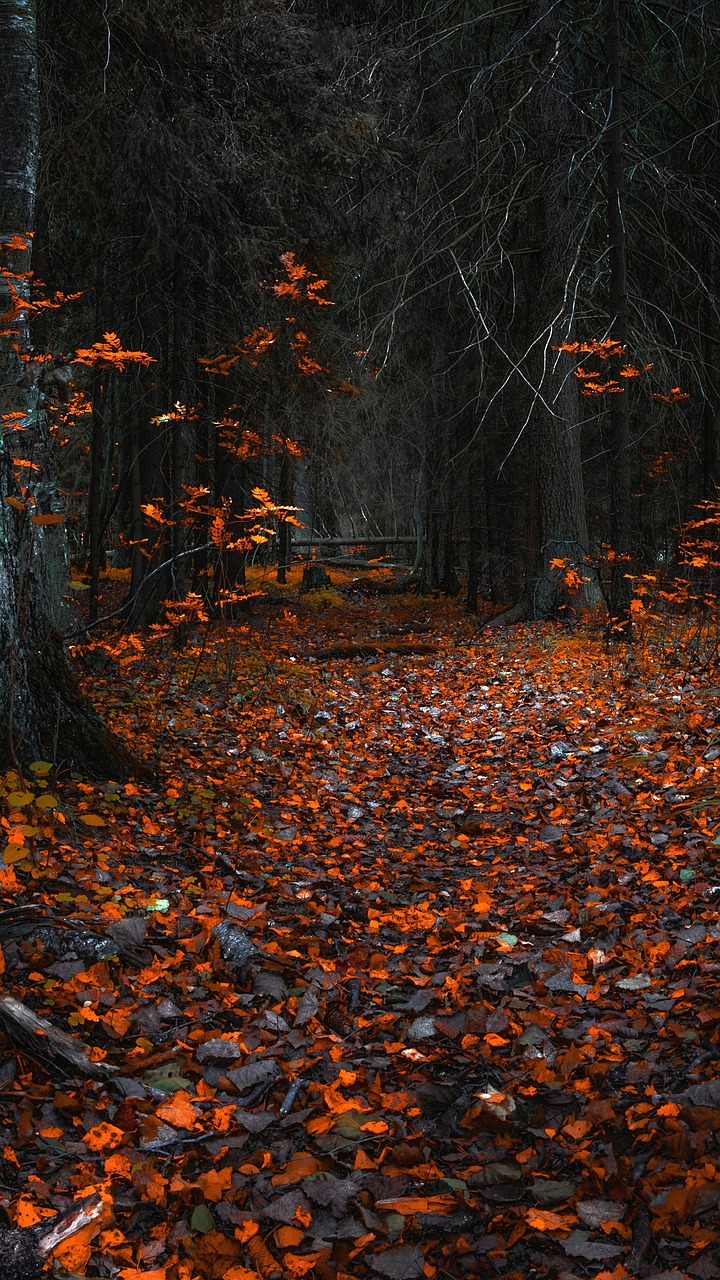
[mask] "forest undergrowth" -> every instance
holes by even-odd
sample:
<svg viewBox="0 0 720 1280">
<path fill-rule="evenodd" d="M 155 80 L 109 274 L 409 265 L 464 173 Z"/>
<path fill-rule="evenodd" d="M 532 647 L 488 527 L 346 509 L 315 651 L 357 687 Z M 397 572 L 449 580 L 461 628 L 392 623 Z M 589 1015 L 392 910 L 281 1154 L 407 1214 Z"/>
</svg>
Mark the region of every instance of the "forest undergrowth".
<svg viewBox="0 0 720 1280">
<path fill-rule="evenodd" d="M 58 1274 L 165 1280 L 379 1277 L 644 1278 L 720 1278 L 720 1077 L 719 1046 L 720 675 L 652 643 L 607 648 L 601 638 L 546 624 L 472 634 L 468 619 L 445 603 L 400 596 L 348 604 L 330 592 L 310 603 L 261 604 L 254 619 L 190 634 L 178 650 L 169 635 L 109 635 L 78 650 L 77 663 L 94 701 L 120 737 L 148 761 L 153 777 L 101 784 L 37 762 L 24 777 L 5 776 L 2 819 L 8 841 L 0 877 L 5 991 L 85 1046 L 87 1072 L 12 1027 L 0 1035 L 0 1126 L 5 1158 L 0 1193 L 8 1225 L 30 1227 L 98 1191 L 108 1204 L 103 1216 L 56 1250 Z"/>
</svg>

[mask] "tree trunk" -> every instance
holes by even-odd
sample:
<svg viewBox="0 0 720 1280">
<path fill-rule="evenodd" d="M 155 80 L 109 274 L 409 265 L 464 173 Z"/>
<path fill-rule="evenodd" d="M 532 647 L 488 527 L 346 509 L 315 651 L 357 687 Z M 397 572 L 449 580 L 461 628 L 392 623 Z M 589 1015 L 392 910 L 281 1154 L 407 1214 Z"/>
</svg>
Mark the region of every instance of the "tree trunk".
<svg viewBox="0 0 720 1280">
<path fill-rule="evenodd" d="M 447 403 L 443 394 L 445 384 L 449 380 L 447 355 L 442 340 L 434 344 L 433 354 L 429 363 L 432 375 L 426 392 L 427 415 L 426 476 L 424 522 L 424 551 L 419 588 L 421 592 L 438 591 L 451 596 L 457 595 L 460 585 L 455 569 L 454 533 L 457 498 L 452 460 L 456 440 L 454 422 L 448 422 Z"/>
<path fill-rule="evenodd" d="M 278 547 L 278 561 L 276 579 L 279 584 L 284 585 L 287 579 L 287 573 L 291 566 L 292 544 L 292 528 L 286 521 L 282 521 L 279 526 Z M 286 450 L 282 454 L 280 467 L 279 482 L 279 500 L 281 504 L 292 505 L 294 497 L 291 466 L 291 460 Z"/>
<path fill-rule="evenodd" d="M 97 620 L 102 538 L 101 531 L 101 496 L 103 461 L 108 443 L 105 422 L 105 388 L 101 372 L 95 369 L 92 379 L 92 396 L 90 466 L 87 507 L 86 545 L 88 549 L 88 575 L 89 579 L 88 616 L 91 622 Z M 101 319 L 103 299 L 103 265 L 100 261 L 97 270 L 95 284 L 95 328 L 96 340 L 100 340 L 103 332 Z"/>
<path fill-rule="evenodd" d="M 32 354 L 27 313 L 12 297 L 28 298 L 30 250 L 16 248 L 33 228 L 38 156 L 39 109 L 36 46 L 36 13 L 34 0 L 4 0 L 0 9 L 0 65 L 3 69 L 3 101 L 0 116 L 0 231 L 7 274 L 0 277 L 0 305 L 5 333 L 0 340 L 0 411 L 17 415 L 17 431 L 4 431 L 0 437 L 0 671 L 0 767 L 46 758 L 94 772 L 116 774 L 128 771 L 132 759 L 104 730 L 68 667 L 58 629 L 66 571 L 65 534 L 61 521 L 47 523 L 47 517 L 62 514 L 46 417 L 40 408 L 37 366 L 19 356 Z M 31 459 L 37 468 L 16 473 L 12 459 L 16 455 Z"/>
<path fill-rule="evenodd" d="M 532 38 L 540 51 L 530 98 L 530 126 L 537 148 L 531 182 L 542 184 L 528 208 L 527 226 L 535 243 L 533 252 L 523 257 L 517 276 L 522 279 L 524 311 L 527 321 L 520 364 L 527 378 L 516 386 L 516 411 L 526 423 L 529 501 L 526 584 L 520 601 L 497 620 L 504 622 L 567 616 L 579 607 L 592 607 L 601 601 L 597 579 L 588 564 L 588 540 L 581 452 L 578 432 L 579 402 L 577 383 L 556 347 L 571 339 L 575 247 L 578 239 L 577 212 L 572 172 L 572 66 L 568 32 L 558 8 L 540 0 Z M 564 569 L 552 564 L 562 560 Z"/>
<path fill-rule="evenodd" d="M 607 78 L 610 95 L 609 114 L 605 140 L 607 156 L 607 207 L 610 277 L 610 336 L 626 349 L 628 338 L 626 239 L 623 204 L 625 183 L 621 61 L 620 0 L 605 0 Z M 631 620 L 630 608 L 631 584 L 629 579 L 631 546 L 631 521 L 630 514 L 631 444 L 629 396 L 625 380 L 618 376 L 622 362 L 620 357 L 612 357 L 608 364 L 608 375 L 618 381 L 624 389 L 610 396 L 612 448 L 612 492 L 611 539 L 614 556 L 611 579 L 608 636 L 630 638 Z"/>
</svg>

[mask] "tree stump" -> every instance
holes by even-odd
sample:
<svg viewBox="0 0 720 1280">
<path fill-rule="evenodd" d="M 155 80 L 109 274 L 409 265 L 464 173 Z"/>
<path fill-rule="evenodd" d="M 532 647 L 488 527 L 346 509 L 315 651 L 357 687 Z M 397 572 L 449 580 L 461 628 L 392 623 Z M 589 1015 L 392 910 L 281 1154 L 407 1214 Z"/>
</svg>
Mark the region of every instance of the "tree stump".
<svg viewBox="0 0 720 1280">
<path fill-rule="evenodd" d="M 312 591 L 331 586 L 331 581 L 323 565 L 315 562 L 309 564 L 304 568 L 301 589 L 302 592 Z"/>
</svg>

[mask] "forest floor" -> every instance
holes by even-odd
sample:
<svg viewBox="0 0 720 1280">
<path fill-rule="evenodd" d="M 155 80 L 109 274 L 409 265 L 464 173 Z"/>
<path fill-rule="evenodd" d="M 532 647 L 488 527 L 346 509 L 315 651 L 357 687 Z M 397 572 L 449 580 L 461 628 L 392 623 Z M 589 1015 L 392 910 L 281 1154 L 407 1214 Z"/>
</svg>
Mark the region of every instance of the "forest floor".
<svg viewBox="0 0 720 1280">
<path fill-rule="evenodd" d="M 719 846 L 720 690 L 709 668 L 683 669 L 681 644 L 667 659 L 643 643 L 628 649 L 548 625 L 479 634 L 455 606 L 406 596 L 348 600 L 327 591 L 310 600 L 261 605 L 247 622 L 193 636 L 177 651 L 166 635 L 105 637 L 78 658 L 96 706 L 156 772 L 156 781 L 100 783 L 36 766 L 25 779 L 6 779 L 5 823 L 11 835 L 0 879 L 6 991 L 85 1044 L 89 1061 L 114 1070 L 99 1080 L 4 1034 L 0 1036 L 0 1144 L 6 1147 L 0 1201 L 16 1227 L 50 1218 L 76 1198 L 101 1191 L 108 1213 L 58 1249 L 56 1262 L 73 1274 L 137 1280 L 466 1277 L 715 1280 L 720 1276 Z M 333 643 L 366 641 L 358 657 L 324 656 Z M 34 905 L 43 923 L 25 922 L 17 904 Z"/>
</svg>

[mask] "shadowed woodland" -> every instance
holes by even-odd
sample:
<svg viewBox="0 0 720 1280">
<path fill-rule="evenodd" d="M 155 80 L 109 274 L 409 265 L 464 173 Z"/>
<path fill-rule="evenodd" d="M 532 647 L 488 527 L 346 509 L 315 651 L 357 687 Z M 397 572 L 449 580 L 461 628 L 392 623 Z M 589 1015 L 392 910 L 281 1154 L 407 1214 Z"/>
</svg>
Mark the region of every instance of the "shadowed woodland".
<svg viewBox="0 0 720 1280">
<path fill-rule="evenodd" d="M 405 1 L 237 0 L 231 4 L 9 0 L 0 13 L 0 820 L 3 852 L 0 870 L 0 1280 L 88 1276 L 124 1280 L 415 1280 L 719 1280 L 720 1092 L 718 977 L 720 435 L 719 24 L 713 4 Z"/>
</svg>

